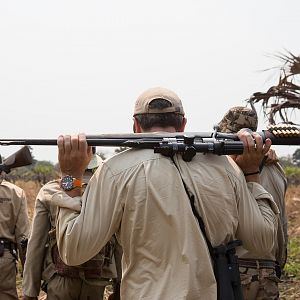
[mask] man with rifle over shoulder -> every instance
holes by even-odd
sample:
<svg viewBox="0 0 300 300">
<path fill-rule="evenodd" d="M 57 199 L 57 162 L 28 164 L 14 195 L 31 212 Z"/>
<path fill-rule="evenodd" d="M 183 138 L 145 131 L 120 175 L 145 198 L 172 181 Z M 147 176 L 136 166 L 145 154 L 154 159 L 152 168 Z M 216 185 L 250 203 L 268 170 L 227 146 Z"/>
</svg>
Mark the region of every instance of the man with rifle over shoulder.
<svg viewBox="0 0 300 300">
<path fill-rule="evenodd" d="M 87 146 L 85 134 L 58 137 L 59 159 L 62 173 L 61 184 L 61 191 L 52 196 L 52 201 L 58 205 L 57 234 L 58 249 L 64 262 L 71 265 L 81 264 L 95 255 L 115 233 L 123 249 L 122 266 L 121 299 L 190 300 L 241 299 L 242 296 L 227 298 L 217 289 L 225 278 L 215 277 L 214 268 L 216 263 L 208 248 L 209 242 L 214 250 L 223 246 L 231 251 L 230 242 L 237 239 L 242 240 L 244 247 L 260 255 L 273 246 L 276 229 L 278 209 L 272 198 L 259 183 L 259 176 L 255 174 L 264 156 L 270 148 L 271 142 L 268 138 L 264 145 L 259 134 L 244 132 L 237 134 L 244 145 L 244 153 L 237 159 L 240 169 L 230 157 L 197 153 L 191 161 L 185 161 L 181 155 L 177 154 L 170 156 L 154 153 L 152 149 L 131 149 L 123 152 L 104 162 L 94 175 L 81 197 L 80 189 L 71 184 L 77 180 L 81 181 L 85 169 L 91 156 L 91 149 Z M 134 112 L 134 129 L 135 133 L 152 132 L 166 132 L 173 133 L 185 131 L 186 119 L 180 98 L 173 92 L 164 88 L 153 88 L 142 93 L 136 102 Z M 81 205 L 81 212 L 74 210 L 74 206 Z M 203 221 L 205 231 L 199 227 L 199 221 Z M 243 173 L 254 174 L 245 177 Z M 232 290 L 232 286 L 228 285 L 227 289 Z"/>
<path fill-rule="evenodd" d="M 24 147 L 0 163 L 0 246 L 0 300 L 17 300 L 18 298 L 16 287 L 16 263 L 19 255 L 23 268 L 25 259 L 26 244 L 29 234 L 30 226 L 28 216 L 26 196 L 24 190 L 13 184 L 5 180 L 3 174 L 8 173 L 13 168 L 27 165 L 32 163 L 32 158 L 28 147 Z"/>
</svg>

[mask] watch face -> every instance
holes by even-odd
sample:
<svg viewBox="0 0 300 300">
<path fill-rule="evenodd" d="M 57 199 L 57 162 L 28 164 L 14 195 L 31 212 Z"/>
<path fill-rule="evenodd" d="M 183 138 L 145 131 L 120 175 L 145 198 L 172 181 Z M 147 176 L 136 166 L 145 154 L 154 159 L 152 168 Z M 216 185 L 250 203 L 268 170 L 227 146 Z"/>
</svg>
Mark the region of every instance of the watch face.
<svg viewBox="0 0 300 300">
<path fill-rule="evenodd" d="M 62 189 L 66 190 L 64 191 L 69 191 L 73 189 L 74 188 L 73 183 L 73 177 L 69 175 L 65 175 L 67 176 L 63 176 L 61 180 L 61 185 Z"/>
</svg>

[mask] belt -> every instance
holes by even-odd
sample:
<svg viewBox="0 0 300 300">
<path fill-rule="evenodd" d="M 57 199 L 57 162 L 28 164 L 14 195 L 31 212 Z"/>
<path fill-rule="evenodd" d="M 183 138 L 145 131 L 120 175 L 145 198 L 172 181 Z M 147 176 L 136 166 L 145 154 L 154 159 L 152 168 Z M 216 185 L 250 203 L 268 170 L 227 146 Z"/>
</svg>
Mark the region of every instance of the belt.
<svg viewBox="0 0 300 300">
<path fill-rule="evenodd" d="M 0 257 L 2 257 L 4 253 L 4 249 L 5 249 L 9 250 L 12 255 L 13 255 L 16 260 L 17 258 L 17 251 L 15 243 L 5 238 L 0 238 Z"/>
<path fill-rule="evenodd" d="M 100 260 L 98 261 L 89 261 L 82 265 L 78 266 L 69 266 L 64 263 L 60 257 L 59 254 L 58 249 L 56 244 L 52 249 L 52 257 L 53 261 L 56 271 L 56 273 L 62 276 L 74 278 L 78 278 L 93 279 L 101 278 L 103 263 L 104 262 Z"/>
<path fill-rule="evenodd" d="M 57 274 L 63 277 L 78 278 L 93 279 L 97 279 L 101 278 L 102 273 L 97 271 L 91 270 L 79 270 L 71 267 L 71 268 L 56 269 Z"/>
<path fill-rule="evenodd" d="M 238 259 L 239 266 L 242 267 L 258 269 L 260 268 L 275 269 L 276 265 L 276 262 L 271 260 L 252 259 Z"/>
<path fill-rule="evenodd" d="M 15 249 L 15 244 L 9 240 L 5 238 L 0 238 L 0 245 L 1 245 L 5 248 L 10 250 L 11 249 Z"/>
</svg>

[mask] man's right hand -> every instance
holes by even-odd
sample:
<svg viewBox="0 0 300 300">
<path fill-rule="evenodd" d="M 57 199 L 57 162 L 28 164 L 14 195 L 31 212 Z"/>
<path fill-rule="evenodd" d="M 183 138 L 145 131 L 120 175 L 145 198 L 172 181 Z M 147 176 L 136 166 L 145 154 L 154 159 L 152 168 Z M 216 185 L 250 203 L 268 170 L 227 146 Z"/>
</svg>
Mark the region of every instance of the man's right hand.
<svg viewBox="0 0 300 300">
<path fill-rule="evenodd" d="M 258 133 L 254 132 L 250 132 L 242 129 L 237 134 L 240 140 L 244 145 L 244 150 L 242 155 L 237 155 L 232 157 L 239 166 L 245 175 L 247 181 L 255 181 L 259 182 L 259 174 L 260 166 L 265 156 L 268 152 L 270 148 L 272 143 L 270 139 L 266 139 L 264 144 L 262 138 Z"/>
</svg>

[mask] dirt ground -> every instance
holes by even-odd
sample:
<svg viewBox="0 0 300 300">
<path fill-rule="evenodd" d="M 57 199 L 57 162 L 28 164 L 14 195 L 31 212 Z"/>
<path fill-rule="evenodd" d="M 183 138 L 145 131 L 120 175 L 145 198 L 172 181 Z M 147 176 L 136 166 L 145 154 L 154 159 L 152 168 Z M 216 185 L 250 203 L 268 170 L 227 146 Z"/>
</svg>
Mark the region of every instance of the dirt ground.
<svg viewBox="0 0 300 300">
<path fill-rule="evenodd" d="M 280 299 L 285 300 L 293 300 L 300 299 L 300 186 L 289 186 L 286 197 L 287 212 L 289 221 L 289 240 L 288 259 L 282 279 L 282 283 L 280 283 L 280 288 L 281 294 Z M 34 182 L 19 182 L 15 183 L 25 190 L 28 200 L 28 208 L 30 219 L 32 219 L 34 211 L 34 206 L 35 198 L 40 187 L 38 183 Z M 19 294 L 21 300 L 21 278 L 19 277 L 17 282 Z M 40 299 L 43 298 L 41 293 Z"/>
</svg>

